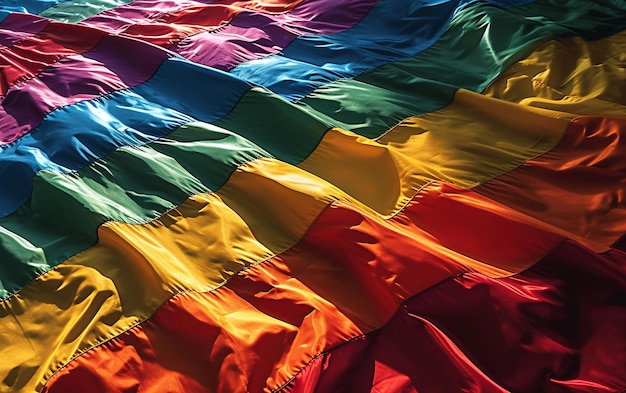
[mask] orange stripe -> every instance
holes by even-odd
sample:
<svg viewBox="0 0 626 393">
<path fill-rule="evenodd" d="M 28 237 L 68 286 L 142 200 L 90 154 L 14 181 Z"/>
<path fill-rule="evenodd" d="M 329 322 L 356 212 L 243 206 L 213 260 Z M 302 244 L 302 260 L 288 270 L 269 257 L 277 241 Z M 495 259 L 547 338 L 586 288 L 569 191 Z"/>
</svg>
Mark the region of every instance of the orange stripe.
<svg viewBox="0 0 626 393">
<path fill-rule="evenodd" d="M 626 147 L 626 117 L 579 117 L 571 123 L 562 142 L 555 148 L 537 158 L 530 160 L 514 171 L 502 175 L 475 188 L 481 194 L 554 226 L 565 232 L 570 237 L 598 251 L 604 251 L 613 245 L 626 231 L 626 162 L 623 158 Z"/>
</svg>

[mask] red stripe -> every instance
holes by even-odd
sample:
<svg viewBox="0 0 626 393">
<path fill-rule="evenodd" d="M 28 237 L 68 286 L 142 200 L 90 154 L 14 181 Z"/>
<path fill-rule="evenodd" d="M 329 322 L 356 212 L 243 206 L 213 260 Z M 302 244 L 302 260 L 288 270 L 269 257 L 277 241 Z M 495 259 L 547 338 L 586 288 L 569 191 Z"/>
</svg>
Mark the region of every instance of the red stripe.
<svg viewBox="0 0 626 393">
<path fill-rule="evenodd" d="M 337 347 L 312 361 L 284 391 L 292 393 L 333 392 L 569 392 L 617 392 L 626 387 L 626 308 L 624 302 L 626 291 L 626 253 L 614 250 L 605 255 L 597 255 L 571 241 L 560 246 L 535 267 L 512 278 L 494 279 L 472 273 L 449 279 L 407 301 L 384 328 L 352 342 Z"/>
<path fill-rule="evenodd" d="M 89 392 L 167 390 L 192 392 L 261 391 L 265 386 L 276 387 L 285 383 L 319 353 L 380 327 L 390 320 L 404 300 L 445 279 L 472 270 L 468 267 L 481 257 L 498 259 L 498 264 L 507 270 L 519 271 L 548 253 L 561 241 L 560 237 L 517 221 L 514 213 L 495 205 L 477 194 L 449 186 L 430 185 L 401 213 L 388 221 L 368 215 L 346 206 L 332 206 L 321 215 L 298 244 L 280 256 L 256 266 L 236 276 L 223 287 L 209 293 L 178 295 L 159 309 L 151 319 L 79 358 L 55 375 L 47 385 L 46 391 L 59 392 L 80 388 Z M 454 246 L 463 255 L 441 245 L 454 236 L 454 230 L 466 233 L 466 241 Z M 495 237 L 508 240 L 497 245 L 499 255 L 485 250 L 495 245 L 487 240 Z M 467 233 L 464 226 L 475 218 L 483 221 Z M 539 248 L 529 248 L 526 244 L 541 244 Z"/>
</svg>

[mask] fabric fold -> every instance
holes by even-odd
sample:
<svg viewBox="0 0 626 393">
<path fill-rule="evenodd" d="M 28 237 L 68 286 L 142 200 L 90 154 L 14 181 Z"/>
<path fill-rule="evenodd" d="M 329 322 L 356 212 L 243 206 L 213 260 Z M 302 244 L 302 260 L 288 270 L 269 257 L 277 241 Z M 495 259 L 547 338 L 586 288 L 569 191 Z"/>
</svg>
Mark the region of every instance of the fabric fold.
<svg viewBox="0 0 626 393">
<path fill-rule="evenodd" d="M 236 352 L 242 359 L 264 358 L 259 377 L 252 376 L 251 385 L 237 385 L 248 372 L 248 367 L 241 368 L 223 382 L 235 390 L 261 390 L 264 383 L 279 385 L 317 353 L 359 334 L 377 329 L 389 319 L 403 300 L 447 278 L 463 272 L 477 271 L 492 277 L 504 277 L 526 269 L 562 241 L 562 237 L 534 226 L 512 212 L 500 209 L 479 195 L 454 186 L 432 184 L 400 212 L 388 220 L 346 198 L 333 204 L 319 186 L 280 172 L 279 164 L 273 175 L 262 180 L 252 168 L 229 182 L 219 196 L 197 197 L 177 211 L 173 210 L 158 221 L 142 226 L 107 224 L 99 230 L 99 245 L 72 258 L 50 273 L 40 277 L 14 297 L 2 303 L 2 312 L 14 314 L 23 332 L 16 331 L 14 325 L 2 323 L 0 338 L 18 334 L 33 337 L 31 349 L 23 348 L 25 359 L 18 365 L 7 359 L 0 366 L 4 373 L 16 373 L 19 377 L 11 388 L 17 390 L 37 389 L 61 367 L 76 357 L 111 342 L 123 332 L 134 335 L 134 327 L 187 299 L 198 299 L 210 320 L 219 315 L 210 331 L 240 340 L 251 318 L 278 332 L 286 327 L 294 333 L 284 349 L 274 346 L 275 365 L 266 361 L 268 357 Z M 445 242 L 456 235 L 444 228 L 456 221 L 468 223 L 475 214 L 485 225 L 476 227 L 465 245 Z M 263 184 L 267 197 L 254 199 L 255 204 L 241 197 L 241 187 Z M 517 239 L 489 252 L 485 240 L 495 236 Z M 288 299 L 295 313 L 284 309 L 282 300 Z M 12 351 L 12 341 L 4 341 L 3 348 Z M 251 333 L 263 338 L 266 328 Z M 316 336 L 318 345 L 304 345 Z M 200 209 L 186 218 L 180 215 Z M 198 249 L 198 244 L 207 244 L 210 248 Z M 272 201 L 280 197 L 281 207 Z M 258 296 L 267 290 L 270 297 Z M 48 299 L 45 304 L 39 302 L 40 297 Z M 233 325 L 234 331 L 222 330 Z"/>
<path fill-rule="evenodd" d="M 0 392 L 87 391 L 99 392 L 382 392 L 608 392 L 626 389 L 625 260 L 624 172 L 626 7 L 618 1 L 492 0 L 347 0 L 236 0 L 129 1 L 117 0 L 9 0 L 0 5 Z"/>
</svg>

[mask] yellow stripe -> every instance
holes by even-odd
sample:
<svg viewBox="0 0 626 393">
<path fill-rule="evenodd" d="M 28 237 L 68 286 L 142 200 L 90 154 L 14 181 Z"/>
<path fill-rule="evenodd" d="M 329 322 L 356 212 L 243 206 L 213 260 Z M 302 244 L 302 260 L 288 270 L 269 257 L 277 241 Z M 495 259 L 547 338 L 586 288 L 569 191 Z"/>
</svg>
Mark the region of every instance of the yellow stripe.
<svg viewBox="0 0 626 393">
<path fill-rule="evenodd" d="M 56 369 L 86 350 L 121 333 L 149 317 L 165 301 L 180 290 L 205 291 L 218 287 L 245 266 L 262 261 L 288 248 L 300 239 L 308 227 L 329 203 L 337 199 L 358 203 L 331 185 L 302 170 L 276 160 L 259 160 L 240 167 L 219 193 L 194 196 L 156 221 L 143 225 L 108 223 L 99 228 L 99 244 L 61 264 L 26 287 L 19 294 L 0 304 L 0 345 L 9 356 L 0 359 L 0 375 L 10 375 L 4 381 L 15 391 L 39 390 Z"/>
<path fill-rule="evenodd" d="M 0 344 L 7 355 L 0 360 L 0 375 L 15 375 L 12 379 L 3 381 L 16 391 L 31 391 L 40 389 L 44 380 L 49 378 L 53 371 L 79 353 L 102 341 L 115 336 L 147 317 L 173 293 L 170 288 L 185 276 L 190 280 L 189 286 L 194 289 L 203 278 L 205 289 L 222 282 L 219 271 L 231 271 L 268 256 L 271 252 L 255 240 L 246 224 L 215 195 L 198 195 L 185 202 L 177 209 L 169 212 L 160 220 L 141 226 L 110 223 L 99 228 L 99 244 L 68 260 L 23 289 L 20 293 L 0 306 L 1 327 Z M 234 257 L 223 258 L 230 251 L 225 244 L 235 238 L 246 251 Z M 32 346 L 17 340 L 27 336 Z M 199 243 L 203 245 L 203 250 L 195 249 Z M 9 368 L 18 365 L 15 370 Z"/>
<path fill-rule="evenodd" d="M 275 160 L 261 159 L 240 167 L 216 194 L 195 196 L 157 220 L 145 225 L 110 223 L 99 227 L 99 244 L 68 260 L 32 283 L 0 306 L 0 345 L 8 356 L 0 360 L 0 373 L 14 390 L 30 391 L 41 388 L 54 371 L 77 355 L 104 341 L 112 338 L 149 317 L 165 301 L 179 291 L 205 291 L 219 286 L 245 266 L 262 261 L 285 250 L 297 242 L 329 203 L 339 200 L 354 204 L 372 214 L 393 215 L 412 198 L 418 189 L 430 181 L 440 179 L 463 185 L 477 184 L 549 149 L 557 143 L 568 124 L 568 120 L 556 119 L 470 93 L 460 92 L 454 104 L 444 110 L 405 122 L 375 142 L 341 130 L 330 130 L 313 154 L 297 168 Z M 510 275 L 534 262 L 507 261 L 501 266 L 487 265 L 449 250 L 442 250 L 453 259 L 471 269 L 496 277 Z M 499 116 L 485 118 L 487 107 L 495 108 Z M 518 124 L 520 117 L 526 117 L 533 127 Z"/>
<path fill-rule="evenodd" d="M 466 90 L 459 90 L 453 103 L 444 109 L 419 117 L 408 118 L 376 141 L 371 140 L 346 131 L 334 129 L 328 132 L 314 152 L 298 166 L 334 184 L 351 196 L 385 216 L 390 215 L 411 199 L 420 188 L 432 181 L 439 180 L 469 188 L 474 187 L 496 176 L 516 168 L 524 162 L 548 151 L 555 147 L 561 139 L 569 122 L 567 116 L 548 111 L 537 111 L 483 96 Z"/>
<path fill-rule="evenodd" d="M 577 37 L 549 41 L 540 47 L 529 56 L 510 67 L 495 80 L 483 94 L 504 100 L 529 106 L 554 110 L 579 115 L 626 115 L 626 68 L 626 30 L 610 37 L 595 41 L 589 42 Z"/>
</svg>

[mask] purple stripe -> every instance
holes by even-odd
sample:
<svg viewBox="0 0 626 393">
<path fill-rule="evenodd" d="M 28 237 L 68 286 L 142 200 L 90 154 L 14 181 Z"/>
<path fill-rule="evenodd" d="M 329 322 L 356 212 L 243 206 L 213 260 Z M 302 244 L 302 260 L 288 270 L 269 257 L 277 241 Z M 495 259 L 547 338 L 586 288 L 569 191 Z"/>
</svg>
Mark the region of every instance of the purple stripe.
<svg viewBox="0 0 626 393">
<path fill-rule="evenodd" d="M 29 132 L 38 125 L 52 110 L 104 95 L 118 90 L 134 86 L 146 81 L 155 73 L 160 65 L 169 57 L 168 53 L 160 48 L 145 44 L 135 40 L 113 36 L 106 36 L 95 49 L 83 54 L 69 56 L 51 66 L 46 67 L 37 78 L 33 78 L 23 83 L 11 87 L 3 99 L 0 108 L 0 143 L 9 143 Z"/>
<path fill-rule="evenodd" d="M 16 85 L 11 88 L 5 97 L 2 103 L 2 107 L 5 112 L 3 115 L 14 119 L 15 124 L 22 126 L 26 126 L 26 131 L 28 131 L 38 124 L 44 116 L 57 106 L 61 106 L 62 97 L 50 90 L 43 82 L 36 78 L 28 80 L 26 83 Z M 13 129 L 0 129 L 0 141 L 5 142 L 11 142 L 11 137 L 15 137 Z"/>
<path fill-rule="evenodd" d="M 184 39 L 171 49 L 180 55 L 195 62 L 224 70 L 229 70 L 246 61 L 265 57 L 280 51 L 300 35 L 321 34 L 331 34 L 346 30 L 357 24 L 379 0 L 348 0 L 340 2 L 333 0 L 309 0 L 298 5 L 288 13 L 272 15 L 243 12 L 235 16 L 229 25 L 215 32 L 204 32 Z"/>
<path fill-rule="evenodd" d="M 17 139 L 22 136 L 26 134 L 32 129 L 32 125 L 28 123 L 28 119 L 25 119 L 26 123 L 21 124 L 16 117 L 8 115 L 4 107 L 0 106 L 0 144 L 8 143 Z"/>
<path fill-rule="evenodd" d="M 40 33 L 50 22 L 50 20 L 34 15 L 27 14 L 13 13 L 6 17 L 0 24 L 0 45 L 7 47 L 11 46 L 25 38 Z"/>
<path fill-rule="evenodd" d="M 58 63 L 45 69 L 38 78 L 47 88 L 61 97 L 64 97 L 62 101 L 55 103 L 54 107 L 69 105 L 73 103 L 103 95 L 113 91 L 123 89 L 129 87 L 120 78 L 118 75 L 108 68 L 102 63 L 94 59 L 91 59 L 78 55 L 67 57 Z"/>
<path fill-rule="evenodd" d="M 156 72 L 158 68 L 171 54 L 161 48 L 130 38 L 115 36 L 106 36 L 94 50 L 84 53 L 83 56 L 96 60 L 104 64 L 116 74 L 127 86 L 134 86 L 144 82 L 148 79 Z"/>
<path fill-rule="evenodd" d="M 38 125 L 48 113 L 55 109 L 106 94 L 123 88 L 135 86 L 149 79 L 168 56 L 166 51 L 133 39 L 116 36 L 105 36 L 95 49 L 80 55 L 72 56 L 46 68 L 40 76 L 10 89 L 2 101 L 0 108 L 0 143 L 9 143 L 22 136 Z M 180 54 L 200 63 L 224 69 L 229 69 L 244 61 L 262 57 L 282 49 L 300 35 L 336 33 L 351 27 L 357 23 L 378 0 L 348 0 L 339 7 L 334 0 L 310 0 L 299 5 L 289 12 L 277 15 L 243 12 L 235 16 L 231 24 L 218 32 L 196 35 L 177 47 Z M 179 2 L 168 1 L 155 4 L 143 1 L 131 3 L 137 10 L 166 10 L 189 5 L 189 1 Z M 8 23 L 22 24 L 23 29 L 28 30 L 28 18 L 18 18 Z M 130 8 L 124 8 L 126 17 L 132 15 Z M 41 18 L 29 18 L 39 24 Z M 194 55 L 206 51 L 207 55 Z"/>
</svg>

